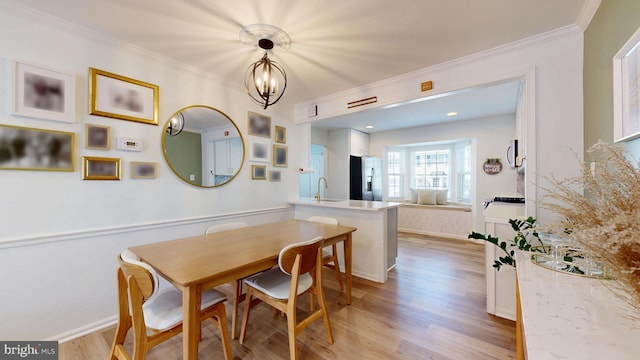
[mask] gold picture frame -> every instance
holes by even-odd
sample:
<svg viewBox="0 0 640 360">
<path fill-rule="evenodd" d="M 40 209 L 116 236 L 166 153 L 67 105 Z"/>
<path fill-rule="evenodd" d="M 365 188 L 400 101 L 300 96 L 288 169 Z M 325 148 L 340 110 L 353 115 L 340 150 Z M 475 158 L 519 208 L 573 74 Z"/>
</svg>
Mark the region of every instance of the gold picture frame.
<svg viewBox="0 0 640 360">
<path fill-rule="evenodd" d="M 288 165 L 288 147 L 284 145 L 280 145 L 274 144 L 272 153 L 273 155 L 272 159 L 273 163 L 273 166 L 278 167 L 287 167 Z"/>
<path fill-rule="evenodd" d="M 252 165 L 251 168 L 251 175 L 253 180 L 266 180 L 267 178 L 267 174 L 266 165 Z"/>
<path fill-rule="evenodd" d="M 50 171 L 59 171 L 74 172 L 75 133 L 15 126 L 10 125 L 0 125 L 0 170 L 27 170 Z"/>
<path fill-rule="evenodd" d="M 130 177 L 136 179 L 153 179 L 157 177 L 157 163 L 153 162 L 139 162 L 132 161 L 130 164 Z"/>
<path fill-rule="evenodd" d="M 277 126 L 276 124 L 275 129 L 275 142 L 285 144 L 286 142 L 286 128 L 281 126 Z"/>
<path fill-rule="evenodd" d="M 90 114 L 119 119 L 144 123 L 154 125 L 158 125 L 158 110 L 159 88 L 158 86 L 138 80 L 122 76 L 105 71 L 93 68 L 89 68 L 89 94 Z"/>
<path fill-rule="evenodd" d="M 89 149 L 102 150 L 108 150 L 111 148 L 110 131 L 110 127 L 106 126 L 91 124 L 86 124 L 85 148 Z"/>
<path fill-rule="evenodd" d="M 82 162 L 83 166 L 82 173 L 82 180 L 121 180 L 121 159 L 117 158 L 96 157 L 82 156 Z"/>
</svg>

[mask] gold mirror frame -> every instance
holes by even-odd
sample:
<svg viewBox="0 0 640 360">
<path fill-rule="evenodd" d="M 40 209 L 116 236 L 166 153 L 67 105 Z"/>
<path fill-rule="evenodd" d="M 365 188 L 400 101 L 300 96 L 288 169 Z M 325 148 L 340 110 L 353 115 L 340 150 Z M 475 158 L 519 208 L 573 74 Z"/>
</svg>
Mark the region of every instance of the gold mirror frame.
<svg viewBox="0 0 640 360">
<path fill-rule="evenodd" d="M 204 105 L 192 105 L 180 109 L 171 115 L 164 125 L 162 133 L 162 148 L 165 161 L 172 171 L 177 176 L 183 181 L 191 185 L 203 188 L 215 188 L 226 184 L 233 180 L 241 170 L 244 163 L 246 145 L 243 136 L 235 122 L 225 113 L 215 108 Z M 204 129 L 211 129 L 204 132 L 212 132 L 221 131 L 215 137 L 216 141 L 210 141 L 215 148 L 214 142 L 238 138 L 240 140 L 239 161 L 236 161 L 237 167 L 233 169 L 233 173 L 219 175 L 212 172 L 215 170 L 215 154 L 208 160 L 209 164 L 214 164 L 212 169 L 208 168 L 204 170 L 202 158 L 204 152 L 201 145 L 202 144 L 201 135 Z M 200 181 L 195 180 L 190 180 L 191 172 L 187 171 L 182 171 L 178 169 L 181 165 L 175 155 L 170 154 L 171 147 L 169 138 L 177 138 L 181 136 L 182 141 L 190 136 L 198 139 L 201 144 L 194 144 L 198 141 L 191 142 L 196 148 L 200 145 Z M 174 136 L 169 135 L 167 131 L 172 119 L 179 114 L 184 115 L 184 130 Z M 207 171 L 211 172 L 213 177 L 212 185 L 205 185 L 202 180 L 202 175 Z M 224 181 L 217 182 L 216 176 L 224 177 Z M 210 126 L 205 125 L 205 121 L 210 121 Z M 207 117 L 206 112 L 211 112 L 211 116 Z M 233 129 L 237 133 L 237 137 L 232 133 Z"/>
</svg>

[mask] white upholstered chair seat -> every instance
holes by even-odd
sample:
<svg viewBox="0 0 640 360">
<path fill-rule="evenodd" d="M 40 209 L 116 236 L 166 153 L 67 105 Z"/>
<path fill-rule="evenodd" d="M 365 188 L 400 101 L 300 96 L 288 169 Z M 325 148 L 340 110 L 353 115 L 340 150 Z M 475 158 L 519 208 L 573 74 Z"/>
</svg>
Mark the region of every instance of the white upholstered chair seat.
<svg viewBox="0 0 640 360">
<path fill-rule="evenodd" d="M 152 298 L 143 304 L 143 311 L 146 324 L 148 328 L 161 331 L 172 327 L 183 321 L 182 292 L 176 288 L 167 288 L 161 290 Z M 226 296 L 219 291 L 212 289 L 202 293 L 201 311 L 215 304 L 226 301 Z"/>
<path fill-rule="evenodd" d="M 285 299 L 289 298 L 289 293 L 291 281 L 291 275 L 282 272 L 280 268 L 275 268 L 252 276 L 244 280 L 245 283 L 261 291 L 271 297 L 277 299 Z M 309 273 L 300 275 L 297 294 L 300 295 L 309 289 L 313 283 L 313 279 Z"/>
</svg>

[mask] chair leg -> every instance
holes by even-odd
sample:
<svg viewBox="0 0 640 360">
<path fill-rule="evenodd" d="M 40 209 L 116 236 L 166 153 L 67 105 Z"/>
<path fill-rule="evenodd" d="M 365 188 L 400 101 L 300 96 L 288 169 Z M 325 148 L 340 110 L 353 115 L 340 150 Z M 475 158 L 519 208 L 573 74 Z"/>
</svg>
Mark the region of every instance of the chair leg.
<svg viewBox="0 0 640 360">
<path fill-rule="evenodd" d="M 340 267 L 337 254 L 338 254 L 337 249 L 337 245 L 333 243 L 332 247 L 333 255 L 334 269 L 336 274 L 340 289 L 342 292 L 344 289 L 344 287 L 341 274 Z"/>
<path fill-rule="evenodd" d="M 117 327 L 116 332 L 113 343 L 112 343 L 110 359 L 113 360 L 122 359 L 119 355 L 123 350 L 124 342 L 128 331 L 132 326 L 130 317 L 126 317 L 119 320 Z"/>
<path fill-rule="evenodd" d="M 218 328 L 220 332 L 220 337 L 221 337 L 225 360 L 232 360 L 233 357 L 230 345 L 229 334 L 227 323 L 227 319 L 226 314 L 224 303 L 220 303 L 217 307 L 216 315 Z"/>
<path fill-rule="evenodd" d="M 236 340 L 237 336 L 237 324 L 240 304 L 244 299 L 242 292 L 242 279 L 235 281 L 233 285 L 234 289 L 233 308 L 232 317 L 231 338 Z"/>
<path fill-rule="evenodd" d="M 243 344 L 245 340 L 247 327 L 251 309 L 251 305 L 252 293 L 253 293 L 252 288 L 248 286 L 247 291 L 245 297 L 245 303 L 246 301 L 243 317 L 241 329 L 239 337 L 239 341 L 242 345 Z"/>
<path fill-rule="evenodd" d="M 297 347 L 297 339 L 296 322 L 296 318 L 295 309 L 292 311 L 287 313 L 288 335 L 289 340 L 290 360 L 298 360 Z"/>
<path fill-rule="evenodd" d="M 326 302 L 323 290 L 321 286 L 318 286 L 315 291 L 318 297 L 318 301 L 323 313 L 323 317 L 325 329 L 327 333 L 329 343 L 332 344 L 334 343 L 334 340 L 330 324 L 327 308 Z"/>
</svg>

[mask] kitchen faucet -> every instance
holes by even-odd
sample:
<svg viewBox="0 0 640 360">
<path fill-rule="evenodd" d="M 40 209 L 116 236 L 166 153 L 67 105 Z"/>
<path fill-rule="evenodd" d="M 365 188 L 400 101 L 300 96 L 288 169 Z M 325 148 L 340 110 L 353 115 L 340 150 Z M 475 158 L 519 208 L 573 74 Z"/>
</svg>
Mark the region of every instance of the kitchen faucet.
<svg viewBox="0 0 640 360">
<path fill-rule="evenodd" d="M 328 187 L 327 179 L 323 176 L 318 179 L 318 190 L 315 196 L 315 198 L 319 204 L 320 203 L 321 195 L 320 196 L 321 187 L 320 189 L 321 180 L 324 180 L 325 186 L 325 188 L 329 188 Z"/>
</svg>

